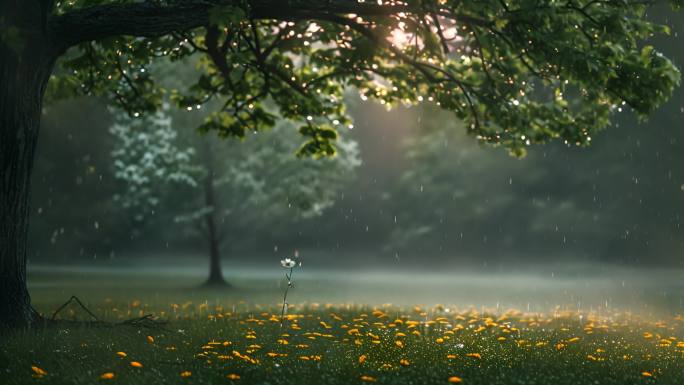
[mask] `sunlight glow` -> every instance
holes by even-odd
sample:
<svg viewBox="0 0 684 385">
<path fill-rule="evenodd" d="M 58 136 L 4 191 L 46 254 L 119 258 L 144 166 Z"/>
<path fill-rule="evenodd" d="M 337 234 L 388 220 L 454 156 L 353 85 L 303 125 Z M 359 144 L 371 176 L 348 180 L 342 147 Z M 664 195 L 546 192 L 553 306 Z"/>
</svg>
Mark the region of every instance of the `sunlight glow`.
<svg viewBox="0 0 684 385">
<path fill-rule="evenodd" d="M 389 39 L 392 45 L 402 49 L 406 47 L 410 43 L 413 38 L 413 36 L 407 33 L 401 29 L 397 28 L 397 29 L 393 30 Z"/>
</svg>

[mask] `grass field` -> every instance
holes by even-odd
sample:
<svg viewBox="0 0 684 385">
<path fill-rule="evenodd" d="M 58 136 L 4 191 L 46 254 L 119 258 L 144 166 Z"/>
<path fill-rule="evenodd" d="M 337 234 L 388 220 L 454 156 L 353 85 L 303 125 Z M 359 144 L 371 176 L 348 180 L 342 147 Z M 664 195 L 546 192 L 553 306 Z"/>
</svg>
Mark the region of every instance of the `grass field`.
<svg viewBox="0 0 684 385">
<path fill-rule="evenodd" d="M 0 384 L 28 384 L 408 384 L 684 384 L 684 318 L 676 312 L 641 314 L 614 309 L 569 310 L 559 306 L 542 312 L 523 309 L 488 308 L 459 305 L 366 305 L 343 303 L 306 302 L 292 306 L 281 327 L 277 284 L 260 290 L 198 291 L 178 288 L 179 282 L 147 279 L 134 281 L 167 288 L 153 292 L 112 277 L 111 281 L 91 276 L 63 279 L 61 286 L 89 300 L 87 304 L 100 318 L 115 321 L 151 313 L 170 322 L 161 330 L 125 326 L 60 328 L 11 334 L 0 346 Z M 35 274 L 33 295 L 38 308 L 46 313 L 68 297 L 48 284 L 50 275 Z M 86 319 L 86 313 L 72 305 L 59 316 L 68 319 Z M 307 287 L 294 289 L 290 301 L 297 302 Z"/>
</svg>

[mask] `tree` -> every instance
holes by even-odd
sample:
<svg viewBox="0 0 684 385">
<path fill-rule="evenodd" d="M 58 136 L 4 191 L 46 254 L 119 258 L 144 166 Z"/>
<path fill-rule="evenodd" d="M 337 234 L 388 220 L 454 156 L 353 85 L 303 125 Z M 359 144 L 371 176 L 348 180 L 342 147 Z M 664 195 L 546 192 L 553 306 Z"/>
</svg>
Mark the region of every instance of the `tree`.
<svg viewBox="0 0 684 385">
<path fill-rule="evenodd" d="M 433 102 L 465 121 L 468 131 L 482 141 L 503 146 L 520 156 L 528 145 L 556 139 L 587 146 L 592 136 L 608 124 L 611 113 L 623 102 L 644 117 L 665 101 L 679 81 L 679 73 L 672 63 L 643 41 L 656 33 L 668 33 L 668 28 L 645 21 L 645 12 L 652 1 L 539 0 L 419 0 L 363 2 L 356 0 L 186 0 L 128 1 L 80 0 L 56 3 L 52 0 L 3 0 L 0 5 L 0 162 L 3 171 L 0 192 L 0 325 L 27 326 L 39 318 L 31 306 L 26 284 L 25 263 L 30 177 L 44 94 L 53 99 L 76 93 L 107 96 L 135 118 L 159 108 L 165 95 L 150 73 L 150 64 L 162 56 L 177 60 L 196 54 L 202 56 L 201 74 L 190 88 L 165 92 L 182 108 L 192 109 L 217 99 L 223 107 L 199 127 L 223 136 L 243 136 L 248 132 L 271 126 L 280 118 L 300 122 L 305 141 L 298 153 L 315 157 L 334 154 L 337 128 L 352 124 L 344 111 L 343 88 L 354 87 L 363 95 L 387 104 Z M 682 0 L 671 0 L 674 7 L 682 4 Z"/>
<path fill-rule="evenodd" d="M 267 134 L 250 135 L 242 143 L 228 140 L 217 142 L 205 136 L 198 137 L 194 135 L 179 139 L 179 132 L 188 132 L 176 128 L 169 116 L 159 113 L 154 116 L 141 119 L 123 119 L 109 129 L 117 140 L 113 152 L 115 177 L 126 182 L 126 193 L 116 197 L 124 208 L 130 208 L 140 222 L 158 211 L 174 211 L 175 221 L 190 224 L 189 228 L 197 230 L 207 243 L 210 262 L 207 285 L 226 285 L 221 269 L 221 251 L 237 239 L 231 238 L 232 232 L 245 227 L 251 227 L 256 231 L 269 225 L 264 219 L 307 218 L 317 216 L 336 202 L 341 187 L 352 180 L 354 171 L 361 163 L 356 142 L 342 136 L 337 143 L 338 152 L 336 157 L 317 160 L 291 156 L 298 148 L 298 141 L 291 133 L 294 127 L 288 124 L 279 124 Z M 173 198 L 173 204 L 164 204 L 168 198 Z M 181 194 L 185 199 L 167 196 Z"/>
</svg>

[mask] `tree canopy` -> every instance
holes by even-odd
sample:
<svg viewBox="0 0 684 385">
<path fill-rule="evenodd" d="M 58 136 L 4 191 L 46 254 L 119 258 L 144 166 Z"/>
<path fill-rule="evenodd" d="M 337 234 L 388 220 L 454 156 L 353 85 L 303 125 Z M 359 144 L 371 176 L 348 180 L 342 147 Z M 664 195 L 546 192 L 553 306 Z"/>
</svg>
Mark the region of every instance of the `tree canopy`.
<svg viewBox="0 0 684 385">
<path fill-rule="evenodd" d="M 681 77 L 675 65 L 646 42 L 655 34 L 669 34 L 668 27 L 647 21 L 645 15 L 652 1 L 610 0 L 485 0 L 481 1 L 435 0 L 374 1 L 352 0 L 299 1 L 265 0 L 163 1 L 148 2 L 83 0 L 58 3 L 50 24 L 60 48 L 72 47 L 62 58 L 48 88 L 50 97 L 61 97 L 75 93 L 105 96 L 133 117 L 153 113 L 167 97 L 184 110 L 202 109 L 208 102 L 221 105 L 198 128 L 224 136 L 244 138 L 247 132 L 271 128 L 280 118 L 296 122 L 305 140 L 297 153 L 313 157 L 334 155 L 338 129 L 354 127 L 344 105 L 344 89 L 355 88 L 363 99 L 371 98 L 388 105 L 430 102 L 455 113 L 470 133 L 483 142 L 504 146 L 515 155 L 524 155 L 526 146 L 556 140 L 579 146 L 590 145 L 593 135 L 610 123 L 611 114 L 627 105 L 643 118 L 668 99 Z M 154 63 L 160 59 L 181 60 L 193 55 L 201 55 L 194 83 L 181 89 L 164 89 L 155 80 Z M 670 1 L 675 8 L 681 1 Z"/>
</svg>

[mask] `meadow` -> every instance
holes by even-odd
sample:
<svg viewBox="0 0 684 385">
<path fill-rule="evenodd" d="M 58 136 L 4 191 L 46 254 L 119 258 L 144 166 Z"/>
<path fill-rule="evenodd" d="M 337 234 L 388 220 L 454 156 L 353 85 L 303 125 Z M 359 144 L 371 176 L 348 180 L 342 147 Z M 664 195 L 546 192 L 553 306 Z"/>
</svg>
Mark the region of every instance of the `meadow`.
<svg viewBox="0 0 684 385">
<path fill-rule="evenodd" d="M 140 288 L 119 282 L 117 291 L 95 276 L 96 285 L 84 277 L 62 281 L 62 285 L 91 299 L 85 303 L 101 320 L 118 321 L 149 314 L 169 322 L 158 327 L 63 325 L 38 331 L 12 333 L 0 347 L 0 370 L 3 384 L 348 384 L 352 383 L 403 384 L 684 384 L 684 317 L 677 312 L 643 313 L 615 308 L 569 309 L 558 305 L 545 311 L 460 305 L 432 305 L 340 303 L 313 302 L 303 295 L 304 290 L 295 284 L 287 317 L 281 319 L 277 285 L 257 292 L 237 288 L 225 291 L 171 290 L 179 281 L 139 279 Z M 49 282 L 46 276 L 34 275 L 34 299 L 39 309 L 49 316 L 68 296 L 39 282 Z M 57 315 L 64 320 L 87 320 L 89 315 L 73 303 Z M 140 290 L 151 283 L 170 287 L 157 292 Z"/>
</svg>

